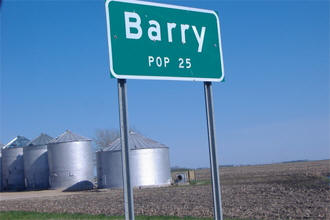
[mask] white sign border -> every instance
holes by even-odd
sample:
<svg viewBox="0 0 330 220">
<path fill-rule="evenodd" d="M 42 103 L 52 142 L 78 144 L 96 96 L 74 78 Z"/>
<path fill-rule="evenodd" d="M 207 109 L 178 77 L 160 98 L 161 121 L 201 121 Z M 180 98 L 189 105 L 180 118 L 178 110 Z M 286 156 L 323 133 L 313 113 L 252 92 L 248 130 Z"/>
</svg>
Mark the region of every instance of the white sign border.
<svg viewBox="0 0 330 220">
<path fill-rule="evenodd" d="M 106 0 L 105 5 L 106 14 L 107 30 L 108 45 L 109 53 L 110 69 L 111 73 L 115 78 L 120 79 L 135 79 L 158 80 L 169 80 L 192 81 L 208 81 L 219 82 L 223 81 L 225 74 L 224 69 L 221 39 L 220 26 L 219 18 L 216 12 L 211 10 L 193 8 L 189 7 L 179 6 L 167 4 L 150 2 L 131 0 Z M 109 15 L 109 8 L 108 6 L 111 1 L 121 2 L 128 3 L 136 4 L 153 6 L 169 8 L 178 9 L 197 12 L 210 13 L 216 16 L 218 32 L 219 46 L 220 57 L 221 61 L 221 65 L 222 77 L 220 78 L 207 78 L 179 77 L 157 76 L 152 76 L 130 75 L 120 75 L 116 74 L 113 68 L 112 52 L 111 41 L 110 20 Z"/>
</svg>

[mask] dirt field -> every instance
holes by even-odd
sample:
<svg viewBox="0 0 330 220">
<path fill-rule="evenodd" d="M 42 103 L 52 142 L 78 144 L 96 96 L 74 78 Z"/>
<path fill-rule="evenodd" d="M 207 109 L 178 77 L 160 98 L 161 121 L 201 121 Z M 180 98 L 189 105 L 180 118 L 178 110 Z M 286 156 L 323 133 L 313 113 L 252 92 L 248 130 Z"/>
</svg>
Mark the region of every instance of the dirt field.
<svg viewBox="0 0 330 220">
<path fill-rule="evenodd" d="M 330 168 L 330 160 L 324 161 L 289 163 L 255 166 L 233 167 L 220 168 L 221 176 L 223 209 L 225 216 L 246 219 L 330 219 L 330 188 L 329 184 Z M 123 205 L 122 190 L 98 190 L 67 194 L 62 192 L 50 191 L 15 193 L 0 193 L 0 211 L 16 210 L 48 212 L 87 213 L 94 214 L 123 215 Z M 210 175 L 208 170 L 196 170 L 197 183 L 189 186 L 175 186 L 160 188 L 134 189 L 135 209 L 136 215 L 155 215 L 178 216 L 212 217 L 212 208 L 211 187 L 209 180 Z"/>
</svg>

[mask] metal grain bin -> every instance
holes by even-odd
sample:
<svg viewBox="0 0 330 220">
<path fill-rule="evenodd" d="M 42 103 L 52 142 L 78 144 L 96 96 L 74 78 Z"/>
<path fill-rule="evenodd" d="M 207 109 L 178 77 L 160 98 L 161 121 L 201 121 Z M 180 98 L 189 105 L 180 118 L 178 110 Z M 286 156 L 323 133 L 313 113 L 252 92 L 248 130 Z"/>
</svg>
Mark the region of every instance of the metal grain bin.
<svg viewBox="0 0 330 220">
<path fill-rule="evenodd" d="M 62 189 L 62 188 L 66 191 L 71 191 L 84 190 L 93 188 L 93 157 L 92 159 L 93 153 L 91 144 L 91 140 L 81 136 L 74 134 L 68 130 L 58 137 L 49 142 L 48 147 L 48 159 L 50 175 L 50 188 L 53 189 Z"/>
<path fill-rule="evenodd" d="M 3 189 L 2 184 L 2 148 L 4 145 L 0 143 L 0 193 Z"/>
<path fill-rule="evenodd" d="M 49 187 L 49 173 L 48 160 L 47 145 L 53 138 L 47 135 L 48 134 L 42 134 L 27 144 L 27 146 L 23 148 L 24 170 L 25 176 L 25 180 L 26 188 L 31 190 L 35 190 L 48 189 Z"/>
<path fill-rule="evenodd" d="M 136 187 L 145 186 L 157 186 L 168 185 L 171 183 L 171 179 L 169 155 L 169 149 L 164 145 L 143 136 L 135 132 L 130 132 L 129 137 L 130 156 L 131 176 L 132 185 Z M 99 188 L 115 188 L 123 186 L 122 173 L 121 148 L 120 138 L 118 138 L 107 148 L 102 151 L 97 151 L 97 179 Z"/>
<path fill-rule="evenodd" d="M 2 185 L 4 190 L 8 190 L 13 191 L 22 190 L 25 188 L 24 173 L 23 151 L 23 147 L 27 145 L 29 141 L 28 139 L 22 136 L 18 136 L 15 138 L 2 148 Z"/>
</svg>

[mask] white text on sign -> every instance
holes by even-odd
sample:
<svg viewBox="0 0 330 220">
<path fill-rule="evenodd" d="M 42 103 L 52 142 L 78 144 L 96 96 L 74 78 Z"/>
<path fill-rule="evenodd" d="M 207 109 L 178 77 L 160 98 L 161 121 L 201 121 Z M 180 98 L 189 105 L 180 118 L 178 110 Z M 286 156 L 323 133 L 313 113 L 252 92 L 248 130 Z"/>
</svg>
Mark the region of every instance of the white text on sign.
<svg viewBox="0 0 330 220">
<path fill-rule="evenodd" d="M 138 13 L 132 12 L 124 12 L 125 19 L 125 23 L 126 39 L 139 39 L 142 37 L 143 31 L 141 27 L 141 18 Z M 155 41 L 162 41 L 160 24 L 155 20 L 149 20 L 150 27 L 148 29 L 148 36 L 150 40 Z M 206 30 L 206 27 L 203 26 L 199 34 L 196 26 L 192 25 L 191 27 L 195 37 L 198 44 L 197 52 L 202 52 L 204 39 Z M 181 24 L 180 27 L 181 39 L 181 43 L 184 44 L 186 43 L 186 31 L 189 31 L 191 25 L 185 24 Z M 177 24 L 175 23 L 167 23 L 167 32 L 168 42 L 173 42 L 172 30 L 176 28 Z M 132 32 L 133 28 L 135 30 Z"/>
<path fill-rule="evenodd" d="M 157 56 L 157 57 L 152 56 L 148 56 L 148 63 L 149 67 L 155 66 L 160 67 L 164 67 L 166 68 L 170 62 L 170 58 L 168 57 L 161 57 Z M 189 58 L 184 58 L 186 59 L 180 58 L 178 58 L 178 68 L 183 68 L 190 69 L 191 67 L 191 59 Z"/>
</svg>

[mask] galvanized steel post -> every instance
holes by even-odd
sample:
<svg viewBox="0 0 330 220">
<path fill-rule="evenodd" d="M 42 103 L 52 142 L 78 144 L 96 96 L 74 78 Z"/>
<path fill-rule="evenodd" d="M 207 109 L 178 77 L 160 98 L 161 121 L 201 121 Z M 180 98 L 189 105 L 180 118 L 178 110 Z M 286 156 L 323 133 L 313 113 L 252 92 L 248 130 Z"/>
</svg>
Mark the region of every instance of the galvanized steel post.
<svg viewBox="0 0 330 220">
<path fill-rule="evenodd" d="M 204 82 L 205 101 L 207 121 L 208 133 L 209 151 L 211 171 L 212 183 L 213 200 L 214 206 L 214 219 L 217 220 L 222 220 L 222 212 L 221 195 L 220 182 L 219 173 L 219 169 L 217 159 L 216 146 L 215 133 L 215 129 L 214 114 L 213 105 L 212 86 L 211 82 Z"/>
<path fill-rule="evenodd" d="M 125 220 L 134 220 L 134 201 L 130 175 L 129 149 L 128 142 L 128 128 L 127 107 L 126 84 L 126 79 L 118 79 L 118 95 L 119 103 L 120 125 L 120 134 L 122 153 L 122 163 L 123 181 L 123 185 L 125 209 Z"/>
</svg>

